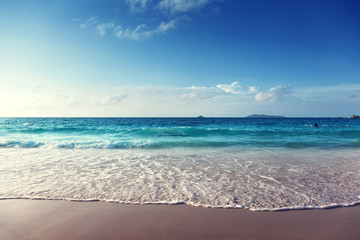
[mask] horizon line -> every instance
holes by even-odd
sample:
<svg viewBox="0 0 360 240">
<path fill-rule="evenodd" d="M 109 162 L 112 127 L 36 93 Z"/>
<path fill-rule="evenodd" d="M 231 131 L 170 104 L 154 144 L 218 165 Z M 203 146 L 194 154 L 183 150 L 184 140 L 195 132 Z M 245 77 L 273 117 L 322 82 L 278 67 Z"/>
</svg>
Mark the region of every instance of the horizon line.
<svg viewBox="0 0 360 240">
<path fill-rule="evenodd" d="M 347 118 L 352 119 L 349 117 L 353 116 L 357 116 L 359 115 L 341 116 L 297 116 L 299 117 L 292 116 L 272 115 L 258 114 L 260 117 L 252 117 L 252 116 L 257 114 L 253 114 L 252 115 L 244 116 L 201 116 L 203 115 L 195 116 L 125 116 L 115 116 L 117 117 L 111 116 L 0 116 L 0 118 L 192 118 L 190 119 L 196 118 L 200 119 L 219 118 L 256 118 L 256 119 L 260 118 L 277 118 L 275 119 L 284 118 Z M 264 117 L 261 117 L 262 116 L 260 115 L 264 115 Z"/>
</svg>

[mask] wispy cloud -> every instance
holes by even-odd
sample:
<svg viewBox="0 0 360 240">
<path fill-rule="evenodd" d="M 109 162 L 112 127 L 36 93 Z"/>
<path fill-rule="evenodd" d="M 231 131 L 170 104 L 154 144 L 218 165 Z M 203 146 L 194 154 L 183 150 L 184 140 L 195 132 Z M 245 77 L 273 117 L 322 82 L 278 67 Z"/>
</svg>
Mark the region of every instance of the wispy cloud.
<svg viewBox="0 0 360 240">
<path fill-rule="evenodd" d="M 152 0 L 126 0 L 126 3 L 129 4 L 131 12 L 136 13 L 145 11 L 147 4 Z"/>
<path fill-rule="evenodd" d="M 149 27 L 145 24 L 140 24 L 134 28 L 129 27 L 125 28 L 120 25 L 116 25 L 114 21 L 105 23 L 97 21 L 97 17 L 92 17 L 88 19 L 83 23 L 79 26 L 84 29 L 86 28 L 93 27 L 96 34 L 102 37 L 111 29 L 116 37 L 120 39 L 124 39 L 137 40 L 149 38 L 155 35 L 159 35 L 164 34 L 170 30 L 175 29 L 180 19 L 188 19 L 186 18 L 175 18 L 168 21 L 164 21 L 159 23 L 156 27 L 152 28 Z"/>
<path fill-rule="evenodd" d="M 227 85 L 229 84 L 218 84 L 216 87 L 228 93 L 237 94 L 243 94 L 243 90 L 242 92 L 243 87 L 240 85 L 239 85 L 237 81 L 236 82 L 232 82 L 234 83 Z"/>
<path fill-rule="evenodd" d="M 156 28 L 152 29 L 147 29 L 147 25 L 143 24 L 138 25 L 135 29 L 127 28 L 124 30 L 121 25 L 114 28 L 114 32 L 115 36 L 121 39 L 127 39 L 138 40 L 151 37 L 154 35 L 158 35 L 166 33 L 168 30 L 173 29 L 176 27 L 176 22 L 177 24 L 178 19 L 174 19 L 167 22 L 161 22 Z"/>
<path fill-rule="evenodd" d="M 244 95 L 253 95 L 258 93 L 258 87 L 256 86 L 248 86 L 244 87 L 240 85 L 240 84 L 236 81 L 230 84 L 220 84 L 216 85 L 216 87 L 228 93 L 239 95 L 241 94 Z"/>
<path fill-rule="evenodd" d="M 256 86 L 248 86 L 248 90 L 247 93 L 251 95 L 259 93 L 258 92 L 258 87 Z"/>
<path fill-rule="evenodd" d="M 197 9 L 199 9 L 203 7 L 211 2 L 210 0 L 163 0 L 158 3 L 157 8 L 164 11 L 168 11 L 172 13 L 185 12 L 191 11 Z"/>
<path fill-rule="evenodd" d="M 198 96 L 194 93 L 201 92 L 203 96 L 205 92 L 214 94 L 218 97 L 220 96 L 224 97 L 228 97 L 233 96 L 232 100 L 235 101 L 245 100 L 248 101 L 253 101 L 270 102 L 274 102 L 280 100 L 286 96 L 292 94 L 293 90 L 289 87 L 277 86 L 265 91 L 261 92 L 259 91 L 259 87 L 255 86 L 248 86 L 244 87 L 240 85 L 237 81 L 230 84 L 219 84 L 214 87 L 197 87 L 193 86 L 187 89 L 191 92 L 182 96 L 193 97 Z"/>
<path fill-rule="evenodd" d="M 202 101 L 210 99 L 212 99 L 217 96 L 215 92 L 211 91 L 193 91 L 189 92 L 184 92 L 186 93 L 182 94 L 181 99 L 190 100 Z"/>
<path fill-rule="evenodd" d="M 179 19 L 178 18 L 167 22 L 161 22 L 158 26 L 154 31 L 156 34 L 164 33 L 171 29 L 174 29 Z"/>
<path fill-rule="evenodd" d="M 166 12 L 177 13 L 182 13 L 191 11 L 203 8 L 211 2 L 214 0 L 157 0 L 125 0 L 125 1 L 129 6 L 131 12 L 136 13 L 140 13 L 145 11 L 149 9 L 150 8 L 153 12 L 153 10 L 157 10 L 161 12 L 168 13 Z M 153 5 L 149 4 L 153 2 Z M 152 8 L 148 6 L 152 6 L 154 8 Z"/>
<path fill-rule="evenodd" d="M 127 98 L 127 94 L 122 93 L 118 93 L 120 94 L 117 94 L 105 97 L 102 101 L 102 105 L 111 105 L 116 104 L 122 101 L 126 98 Z"/>
<path fill-rule="evenodd" d="M 139 24 L 135 29 L 131 29 L 130 27 L 124 30 L 123 31 L 122 26 L 117 26 L 114 30 L 114 34 L 120 39 L 126 39 L 139 40 L 139 39 L 144 37 L 147 35 L 145 30 L 146 26 L 145 24 Z"/>
<path fill-rule="evenodd" d="M 96 25 L 95 30 L 96 28 L 97 34 L 101 37 L 103 37 L 106 33 L 108 29 L 112 29 L 113 28 L 115 24 L 112 22 L 108 23 L 104 23 Z"/>
<path fill-rule="evenodd" d="M 276 86 L 264 92 L 260 92 L 255 95 L 255 100 L 258 101 L 265 101 L 274 102 L 280 99 L 281 99 L 287 95 L 289 95 L 292 91 L 290 87 Z"/>
<path fill-rule="evenodd" d="M 94 16 L 87 19 L 87 20 L 80 24 L 80 28 L 85 29 L 91 29 L 95 31 L 95 33 L 101 37 L 103 37 L 106 33 L 109 30 L 113 28 L 114 28 L 115 24 L 114 21 L 106 22 L 99 22 L 98 17 Z M 82 20 L 78 19 L 75 21 L 78 22 Z"/>
<path fill-rule="evenodd" d="M 211 116 L 246 116 L 254 113 L 275 114 L 290 116 L 348 116 L 357 112 L 360 105 L 359 90 L 360 84 L 329 86 L 322 86 L 303 88 L 295 88 L 278 86 L 260 91 L 260 87 L 254 85 L 241 87 L 240 81 L 236 83 L 220 83 L 213 86 L 170 87 L 162 86 L 111 86 L 101 89 L 94 87 L 83 89 L 77 89 L 59 84 L 51 85 L 45 85 L 40 83 L 32 83 L 16 84 L 12 82 L 4 83 L 0 91 L 0 116 L 60 116 L 110 116 L 196 116 L 200 115 Z"/>
<path fill-rule="evenodd" d="M 174 29 L 179 25 L 179 22 L 192 20 L 189 16 L 192 11 L 198 10 L 203 8 L 215 0 L 137 0 L 125 0 L 125 3 L 128 5 L 133 17 L 139 15 L 142 23 L 136 25 L 136 26 L 124 23 L 118 23 L 114 20 L 107 22 L 102 21 L 95 16 L 88 18 L 79 25 L 83 29 L 93 29 L 98 36 L 102 37 L 111 29 L 113 29 L 114 34 L 117 38 L 122 39 L 138 40 L 152 37 L 156 35 L 161 35 L 167 33 L 169 30 Z M 81 22 L 80 18 L 74 18 L 73 22 Z"/>
<path fill-rule="evenodd" d="M 97 22 L 97 17 L 95 16 L 93 17 L 91 17 L 87 19 L 84 23 L 80 24 L 81 29 L 82 28 L 86 28 L 90 26 L 95 25 Z"/>
<path fill-rule="evenodd" d="M 123 38 L 124 32 L 123 27 L 119 25 L 115 27 L 114 30 L 114 35 L 119 38 L 121 38 L 119 39 Z"/>
</svg>

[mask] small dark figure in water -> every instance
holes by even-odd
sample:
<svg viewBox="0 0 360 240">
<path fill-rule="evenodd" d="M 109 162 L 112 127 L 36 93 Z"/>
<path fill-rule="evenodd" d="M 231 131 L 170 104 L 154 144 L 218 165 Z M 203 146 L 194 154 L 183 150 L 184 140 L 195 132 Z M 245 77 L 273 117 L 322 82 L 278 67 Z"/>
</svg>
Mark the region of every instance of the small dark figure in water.
<svg viewBox="0 0 360 240">
<path fill-rule="evenodd" d="M 317 127 L 318 127 L 318 124 L 316 122 L 314 126 Z"/>
</svg>

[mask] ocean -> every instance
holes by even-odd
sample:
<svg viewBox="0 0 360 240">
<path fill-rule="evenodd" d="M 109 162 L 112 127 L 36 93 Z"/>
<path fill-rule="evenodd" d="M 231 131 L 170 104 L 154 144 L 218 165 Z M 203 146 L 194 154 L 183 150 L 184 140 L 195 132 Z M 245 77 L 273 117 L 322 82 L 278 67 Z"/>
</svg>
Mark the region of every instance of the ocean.
<svg viewBox="0 0 360 240">
<path fill-rule="evenodd" d="M 343 206 L 352 206 L 360 203 L 360 120 L 340 118 L 145 118 L 0 118 L 0 199 L 44 199 L 78 201 L 101 201 L 134 204 L 187 204 L 197 206 L 219 208 L 241 208 L 253 210 L 275 210 L 321 208 L 329 208 Z"/>
</svg>

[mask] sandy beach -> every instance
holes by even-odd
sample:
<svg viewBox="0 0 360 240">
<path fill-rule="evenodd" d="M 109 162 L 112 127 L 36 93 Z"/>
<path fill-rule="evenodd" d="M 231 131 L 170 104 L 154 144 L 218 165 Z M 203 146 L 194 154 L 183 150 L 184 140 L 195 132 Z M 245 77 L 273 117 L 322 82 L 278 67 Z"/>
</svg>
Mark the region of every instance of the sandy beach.
<svg viewBox="0 0 360 240">
<path fill-rule="evenodd" d="M 353 207 L 319 210 L 302 210 L 275 212 L 255 212 L 238 209 L 214 209 L 188 206 L 184 205 L 133 205 L 99 202 L 76 202 L 45 200 L 0 200 L 0 239 L 8 240 L 31 239 L 78 239 L 184 239 L 278 239 L 339 239 L 354 240 L 359 239 L 360 231 L 358 225 L 360 221 L 360 206 Z"/>
</svg>

